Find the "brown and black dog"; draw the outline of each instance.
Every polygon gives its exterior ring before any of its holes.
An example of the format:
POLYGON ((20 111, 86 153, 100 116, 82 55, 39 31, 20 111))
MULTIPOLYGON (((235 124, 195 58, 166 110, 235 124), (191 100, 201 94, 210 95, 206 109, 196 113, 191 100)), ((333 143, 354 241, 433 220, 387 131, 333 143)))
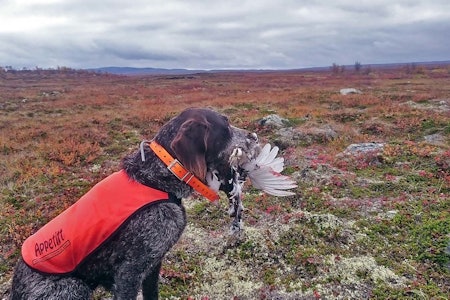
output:
MULTIPOLYGON (((145 299, 158 299, 158 278, 162 260, 164 256, 180 237, 186 225, 186 216, 181 199, 190 196, 193 192, 192 181, 207 185, 206 177, 213 175, 221 190, 228 194, 232 193, 232 173, 229 160, 233 150, 238 147, 249 153, 257 154, 260 148, 256 134, 231 126, 226 117, 209 109, 190 108, 184 111, 164 125, 156 135, 153 140, 172 157, 177 159, 191 173, 176 175, 146 142, 139 150, 124 158, 122 174, 130 182, 137 185, 142 189, 151 188, 164 193, 157 202, 143 205, 130 214, 85 257, 75 262, 71 269, 60 270, 56 272, 40 269, 34 262, 50 261, 66 249, 54 251, 53 247, 61 245, 69 239, 62 231, 40 244, 36 242, 34 251, 36 255, 49 251, 50 255, 25 262, 25 258, 20 260, 15 270, 11 292, 11 300, 26 299, 59 299, 63 300, 76 299, 90 299, 95 288, 101 285, 112 292, 115 299, 131 300, 136 298, 140 288, 145 299)), ((117 193, 123 202, 131 201, 132 197, 120 194, 121 190, 117 185, 109 195, 117 193)), ((79 215, 72 226, 87 221, 88 216, 79 215)), ((109 207, 108 202, 112 199, 102 199, 103 205, 109 207)), ((72 240, 69 246, 75 246, 76 241, 72 240)), ((84 247, 83 237, 81 239, 81 247, 84 247)))

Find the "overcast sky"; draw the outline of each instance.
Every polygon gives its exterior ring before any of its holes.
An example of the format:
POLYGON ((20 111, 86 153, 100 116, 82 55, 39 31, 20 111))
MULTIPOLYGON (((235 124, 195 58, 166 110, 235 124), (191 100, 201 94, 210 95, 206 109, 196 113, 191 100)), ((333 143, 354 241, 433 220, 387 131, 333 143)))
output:
POLYGON ((284 69, 347 64, 353 64, 357 61, 363 64, 450 60, 450 0, 444 0, 315 0, 252 0, 179 0, 0 0, 0 66, 12 66, 17 69, 38 67, 47 68, 62 66, 74 68, 85 68, 115 66, 203 69, 284 69))

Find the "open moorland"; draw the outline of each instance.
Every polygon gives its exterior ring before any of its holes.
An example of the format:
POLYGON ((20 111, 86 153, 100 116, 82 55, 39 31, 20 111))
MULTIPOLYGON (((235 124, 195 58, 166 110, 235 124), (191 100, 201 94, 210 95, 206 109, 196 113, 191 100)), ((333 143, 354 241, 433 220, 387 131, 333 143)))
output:
MULTIPOLYGON (((68 207, 98 181, 120 168, 121 157, 138 147, 140 140, 151 138, 164 123, 186 107, 210 107, 228 116, 234 125, 256 132, 262 140, 279 146, 286 161, 286 172, 298 182, 296 196, 281 198, 264 195, 249 187, 245 194, 245 231, 239 236, 231 236, 225 196, 216 205, 197 197, 183 201, 188 211, 188 226, 179 242, 166 257, 161 273, 161 299, 448 299, 450 290, 450 66, 432 66, 338 72, 324 71, 211 73, 176 76, 139 76, 129 77, 70 70, 41 70, 0 73, 0 298, 7 297, 13 267, 18 258, 22 242, 42 225, 68 207), (339 92, 344 88, 355 88, 357 93, 344 95, 339 92)), ((99 289, 95 299, 107 298, 109 294, 99 289)))

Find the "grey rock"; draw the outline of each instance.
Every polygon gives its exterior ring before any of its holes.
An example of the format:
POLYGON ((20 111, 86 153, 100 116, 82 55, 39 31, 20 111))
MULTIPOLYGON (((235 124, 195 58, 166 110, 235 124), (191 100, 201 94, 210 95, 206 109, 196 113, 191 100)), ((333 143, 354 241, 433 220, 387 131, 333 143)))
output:
POLYGON ((352 144, 347 147, 344 151, 343 154, 348 155, 362 154, 367 153, 380 152, 384 149, 384 144, 382 143, 361 143, 357 144, 352 144))
POLYGON ((290 125, 290 124, 289 120, 280 117, 279 115, 275 114, 271 114, 259 120, 258 123, 259 125, 264 126, 278 128, 286 127, 290 125))
POLYGON ((304 146, 313 144, 314 143, 326 143, 338 137, 338 133, 329 125, 327 125, 317 128, 302 129, 289 127, 285 128, 281 128, 276 131, 276 137, 275 142, 280 145, 285 147, 292 146, 304 145, 304 146))
POLYGON ((425 136, 424 137, 425 142, 426 142, 433 145, 440 146, 446 144, 446 140, 444 136, 443 135, 439 133, 437 133, 425 136))
POLYGON ((340 90, 340 94, 343 95, 355 94, 359 94, 363 93, 361 91, 354 88, 344 88, 340 90))

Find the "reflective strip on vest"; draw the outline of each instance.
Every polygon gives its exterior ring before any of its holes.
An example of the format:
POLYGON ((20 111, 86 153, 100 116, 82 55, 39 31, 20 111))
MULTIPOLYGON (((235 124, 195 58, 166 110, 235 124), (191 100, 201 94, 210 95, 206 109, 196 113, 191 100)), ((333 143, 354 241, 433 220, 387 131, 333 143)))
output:
POLYGON ((22 247, 22 256, 27 265, 34 269, 45 273, 56 274, 70 273, 91 253, 107 239, 136 211, 146 205, 156 201, 168 199, 168 194, 164 192, 145 186, 130 179, 123 169, 109 176, 97 184, 74 204, 44 226, 25 241, 22 247))

